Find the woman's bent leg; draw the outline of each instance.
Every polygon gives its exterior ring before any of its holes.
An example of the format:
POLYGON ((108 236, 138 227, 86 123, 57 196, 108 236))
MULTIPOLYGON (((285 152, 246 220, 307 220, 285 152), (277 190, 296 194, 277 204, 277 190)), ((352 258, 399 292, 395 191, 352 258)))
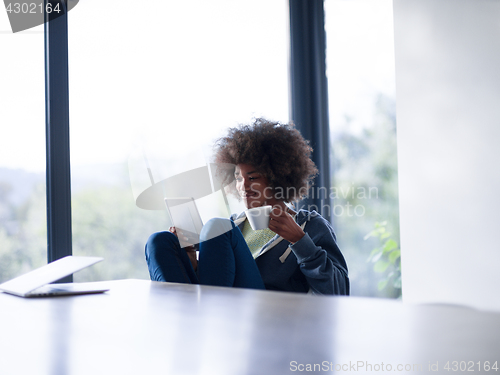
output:
POLYGON ((256 289, 265 289, 260 273, 240 230, 231 220, 220 218, 215 218, 206 223, 201 233, 200 252, 198 266, 198 273, 200 284, 208 285, 236 287, 256 289))
POLYGON ((145 253, 151 280, 156 281, 161 281, 185 283, 192 283, 197 284, 198 280, 188 256, 185 250, 181 248, 178 239, 173 233, 165 231, 156 233, 150 236, 145 248, 145 253))

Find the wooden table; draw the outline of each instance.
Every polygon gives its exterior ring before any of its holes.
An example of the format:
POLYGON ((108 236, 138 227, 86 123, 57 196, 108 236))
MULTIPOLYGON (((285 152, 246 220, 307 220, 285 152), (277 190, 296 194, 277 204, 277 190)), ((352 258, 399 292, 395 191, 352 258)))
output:
POLYGON ((500 365, 500 313, 486 312, 455 306, 412 306, 389 300, 347 297, 323 297, 286 293, 151 282, 143 280, 106 281, 111 290, 105 294, 67 297, 25 299, 0 293, 0 375, 147 374, 268 374, 317 373, 428 373, 460 373, 460 367, 479 373, 500 374, 500 369, 485 371, 488 366, 500 365), (449 372, 444 368, 449 361, 449 372))

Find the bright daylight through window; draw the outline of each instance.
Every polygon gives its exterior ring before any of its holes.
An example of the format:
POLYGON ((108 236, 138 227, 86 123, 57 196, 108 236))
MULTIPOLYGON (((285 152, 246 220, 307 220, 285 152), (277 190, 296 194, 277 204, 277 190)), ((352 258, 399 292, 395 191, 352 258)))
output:
MULTIPOLYGON (((144 244, 151 233, 169 228, 171 224, 163 206, 158 210, 142 210, 135 205, 135 198, 152 183, 204 165, 210 161, 212 143, 229 127, 257 116, 288 122, 288 43, 287 2, 262 0, 214 1, 154 1, 149 5, 156 10, 146 17, 138 16, 135 5, 128 3, 99 2, 90 0, 80 4, 71 12, 69 21, 70 107, 72 182, 73 248, 74 255, 96 255, 105 257, 104 262, 75 275, 76 281, 125 278, 149 278, 144 256, 144 244), (113 22, 109 22, 109 14, 113 14, 113 22)), ((202 217, 214 205, 221 204, 217 195, 198 202, 202 217)))
POLYGON ((44 68, 43 25, 12 35, 6 11, 0 11, 0 38, 2 49, 2 59, 0 59, 0 177, 0 283, 46 263, 47 255, 46 196, 45 189, 45 135, 44 68))
MULTIPOLYGON (((164 208, 146 210, 136 207, 135 198, 153 183, 211 162, 211 145, 227 128, 259 116, 283 122, 289 121, 289 37, 288 2, 284 0, 154 1, 148 17, 139 16, 133 3, 88 1, 80 3, 68 16, 73 254, 103 256, 104 262, 75 275, 76 281, 130 278, 149 278, 144 258, 144 244, 150 234, 167 228, 172 224, 164 208)), ((348 263, 353 295, 396 297, 400 295, 399 229, 396 143, 393 25, 391 0, 325 0, 327 68, 331 146, 331 175, 332 219, 339 243, 348 263)), ((46 262, 45 134, 43 40, 43 25, 11 35, 6 13, 0 13, 2 47, 8 59, 2 59, 0 165, 0 282, 46 262)), ((198 202, 203 220, 217 209, 220 217, 226 215, 220 193, 198 202)), ((242 206, 229 202, 234 213, 242 206)))
POLYGON ((333 177, 331 195, 334 200, 333 224, 338 234, 340 244, 349 266, 352 295, 398 297, 401 293, 399 234, 399 225, 396 132, 395 68, 394 53, 392 0, 325 0, 325 11, 327 38, 327 66, 333 177))

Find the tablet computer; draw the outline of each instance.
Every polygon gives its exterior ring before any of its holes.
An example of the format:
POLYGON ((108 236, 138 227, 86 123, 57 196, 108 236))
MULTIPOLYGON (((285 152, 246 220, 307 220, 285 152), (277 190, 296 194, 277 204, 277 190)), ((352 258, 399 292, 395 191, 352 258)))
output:
POLYGON ((178 238, 182 248, 194 245, 200 243, 200 235, 203 224, 202 220, 196 205, 195 200, 191 197, 179 197, 177 198, 165 198, 165 203, 170 217, 177 232, 178 238))

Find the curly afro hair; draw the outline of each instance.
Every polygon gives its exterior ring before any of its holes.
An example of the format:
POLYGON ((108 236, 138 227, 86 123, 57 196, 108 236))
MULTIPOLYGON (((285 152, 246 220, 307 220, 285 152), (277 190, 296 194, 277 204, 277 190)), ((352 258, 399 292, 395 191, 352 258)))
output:
MULTIPOLYGON (((271 121, 261 118, 256 118, 252 124, 230 128, 227 136, 219 139, 215 144, 215 163, 225 163, 234 165, 241 164, 247 164, 251 165, 264 176, 268 179, 270 187, 278 194, 278 190, 284 201, 290 202, 297 201, 305 197, 318 171, 314 163, 310 158, 312 151, 308 141, 304 139, 292 123, 286 124, 271 121)), ((229 170, 225 178, 226 182, 232 181, 234 177, 234 169, 229 176, 229 170)))

